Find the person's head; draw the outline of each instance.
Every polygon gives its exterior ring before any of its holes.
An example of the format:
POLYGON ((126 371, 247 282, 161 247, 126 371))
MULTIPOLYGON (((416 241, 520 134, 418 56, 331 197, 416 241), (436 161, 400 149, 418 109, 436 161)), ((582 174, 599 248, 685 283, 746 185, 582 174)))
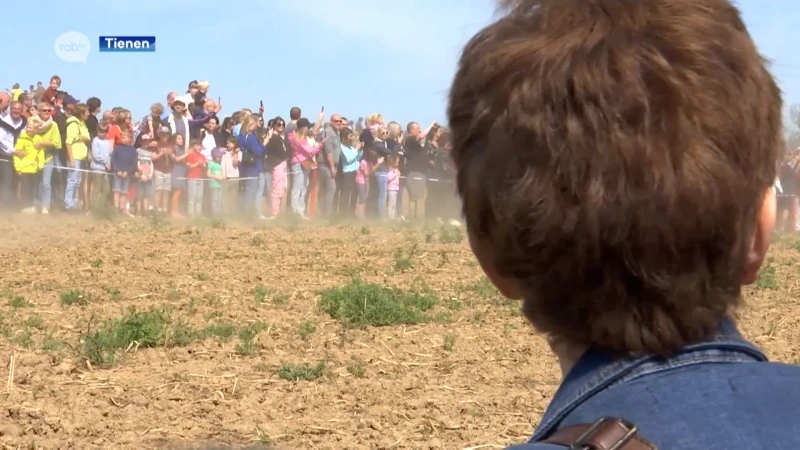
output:
POLYGON ((190 142, 189 150, 193 152, 198 153, 200 152, 202 147, 201 142, 199 139, 191 139, 190 142))
POLYGON ((236 111, 231 117, 233 124, 236 125, 241 124, 246 114, 242 111, 236 111))
POLYGON ((296 124, 296 134, 300 137, 306 137, 309 133, 311 126, 311 124, 309 120, 305 118, 299 118, 296 124))
POLYGON ((388 137, 388 128, 383 126, 382 126, 377 129, 375 136, 378 140, 385 141, 388 137))
POLYGON ((176 133, 172 135, 172 141, 174 145, 181 147, 183 147, 185 143, 184 137, 181 133, 176 133))
POLYGON ((256 117, 256 121, 257 123, 259 128, 263 128, 265 124, 264 125, 264 121, 263 116, 259 116, 261 115, 257 116, 256 117))
POLYGON ((54 90, 58 90, 60 88, 61 84, 61 78, 57 75, 55 75, 50 78, 49 87, 54 90))
POLYGON ((105 110, 102 116, 102 120, 112 123, 114 120, 114 113, 110 110, 105 110))
POLYGON ((443 129, 443 130, 439 135, 437 139, 437 144, 439 149, 445 150, 449 150, 451 148, 452 138, 451 134, 443 129))
POLYGON ((376 165, 379 158, 378 154, 375 150, 368 146, 368 148, 366 149, 364 154, 366 159, 368 163, 372 165, 376 165))
POLYGON ((331 115, 330 122, 330 126, 336 130, 340 130, 344 127, 345 123, 342 118, 340 114, 335 113, 331 115))
POLYGON ((254 116, 245 116, 241 126, 240 133, 250 133, 255 132, 255 130, 259 128, 257 120, 254 116))
POLYGON ((24 110, 24 106, 21 102, 17 101, 12 101, 9 108, 9 113, 13 120, 17 120, 21 119, 24 110))
POLYGON ((410 137, 416 137, 419 135, 421 131, 420 126, 418 122, 409 122, 406 127, 407 135, 410 137))
POLYGON ((759 54, 736 8, 727 0, 659 0, 614 2, 538 0, 509 1, 505 14, 479 33, 465 46, 449 96, 448 115, 453 144, 452 154, 471 246, 486 274, 506 297, 523 300, 523 313, 538 330, 565 341, 626 354, 668 354, 685 345, 711 337, 740 302, 741 286, 753 282, 767 249, 775 219, 775 163, 782 149, 781 93, 759 54))
POLYGON ((12 99, 11 95, 10 94, 6 92, 0 91, 0 111, 4 111, 9 106, 12 99))
POLYGON ((89 110, 89 113, 93 115, 97 114, 100 110, 102 104, 100 99, 96 97, 89 97, 91 98, 87 99, 86 104, 89 110))
POLYGON ((164 111, 164 106, 160 103, 155 103, 151 105, 150 110, 152 117, 156 118, 160 118, 164 111))
POLYGON ((43 100, 39 102, 37 110, 37 114, 43 121, 47 121, 51 118, 51 114, 53 110, 53 106, 48 102, 43 100))
POLYGON ((388 136, 386 138, 394 140, 399 142, 402 136, 402 127, 397 121, 392 121, 387 124, 388 136))
POLYGON ((213 116, 204 124, 204 128, 210 133, 214 133, 219 127, 219 119, 215 116, 213 116))
POLYGON ((358 142, 357 135, 355 140, 353 139, 354 135, 354 131, 349 128, 343 128, 339 133, 340 140, 342 145, 349 147, 352 147, 358 142))
POLYGON ((99 121, 96 129, 97 135, 96 135, 98 138, 105 139, 107 135, 109 128, 110 122, 104 119, 100 121, 99 121))
POLYGON ((209 86, 209 82, 206 80, 201 80, 197 82, 197 87, 198 91, 204 94, 208 93, 209 86))
POLYGON ((443 130, 438 124, 433 126, 432 126, 425 137, 427 141, 438 145, 438 140, 443 130))
POLYGON ((398 155, 390 155, 388 158, 389 166, 394 169, 395 169, 399 168, 399 164, 400 160, 398 155))
POLYGON ((15 83, 12 85, 12 89, 18 89, 20 88, 20 84, 19 83, 15 83))
POLYGON ((158 130, 157 136, 159 143, 164 144, 168 143, 170 140, 171 136, 170 132, 168 128, 162 128, 158 130))
POLYGON ((32 105, 27 108, 27 109, 29 116, 37 116, 38 114, 38 110, 36 106, 37 105, 32 105))
POLYGON ((223 149, 219 148, 216 148, 211 151, 212 160, 218 163, 220 162, 224 153, 223 149))
POLYGON ((37 87, 43 87, 43 83, 40 81, 37 82, 37 87))
POLYGON ((33 104, 33 100, 31 95, 27 93, 23 93, 18 97, 18 101, 22 103, 25 109, 26 108, 30 108, 33 104))
POLYGON ((116 121, 118 125, 122 128, 126 127, 130 127, 132 120, 132 116, 131 111, 126 109, 122 109, 117 113, 116 117, 116 121))
POLYGON ((232 136, 227 139, 226 144, 226 149, 229 151, 233 151, 239 147, 238 140, 237 138, 232 136))
POLYGON ((272 121, 272 127, 277 133, 282 134, 284 132, 286 124, 285 120, 281 117, 280 116, 276 116, 272 121))
POLYGON ((197 93, 199 89, 198 87, 198 83, 195 79, 189 83, 187 90, 187 92, 193 99, 197 93))
POLYGON ((167 97, 167 107, 171 109, 172 107, 173 102, 179 95, 178 93, 174 92, 170 92, 167 97))
POLYGON ((38 116, 33 116, 28 119, 26 126, 26 132, 29 136, 33 136, 42 132, 43 122, 38 116))
POLYGON ((233 119, 230 117, 225 117, 221 123, 221 127, 222 129, 230 132, 232 129, 234 124, 233 123, 233 119))
POLYGON ((72 115, 79 120, 84 121, 89 117, 89 113, 88 106, 83 103, 76 104, 72 115))
POLYGON ((366 119, 366 122, 367 126, 379 125, 383 125, 384 121, 382 115, 383 114, 377 113, 369 115, 366 119))
POLYGON ((209 113, 216 112, 216 102, 212 99, 207 97, 203 103, 203 107, 205 111, 209 113))
POLYGON ((60 100, 60 104, 67 115, 74 115, 75 108, 79 102, 74 97, 67 93, 64 93, 60 100))
POLYGON ((133 143, 133 134, 130 130, 124 129, 121 132, 121 136, 120 141, 121 145, 127 146, 131 146, 133 143))
POLYGON ((302 115, 301 109, 298 107, 292 107, 290 110, 290 120, 295 121, 299 120, 301 117, 301 113, 302 115))
POLYGON ((179 98, 174 98, 171 107, 174 114, 180 116, 184 114, 186 110, 186 106, 183 100, 179 98))

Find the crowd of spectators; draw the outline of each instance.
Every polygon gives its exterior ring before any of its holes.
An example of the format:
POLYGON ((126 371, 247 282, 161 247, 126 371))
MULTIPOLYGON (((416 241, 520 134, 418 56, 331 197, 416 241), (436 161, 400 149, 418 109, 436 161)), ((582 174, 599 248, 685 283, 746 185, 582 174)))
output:
POLYGON ((431 217, 457 225, 461 210, 454 192, 449 132, 436 121, 423 129, 417 121, 402 125, 376 114, 354 120, 321 110, 310 121, 298 106, 290 109, 287 120, 280 116, 264 119, 265 107, 240 109, 223 117, 221 101, 210 98, 208 81, 191 81, 183 95, 173 91, 166 96, 166 106, 155 102, 146 116, 135 122, 130 110, 120 106, 104 110, 102 100, 93 96, 81 102, 63 89, 60 76, 52 76, 46 89, 41 82, 25 91, 16 84, 9 91, 0 93, 0 207, 6 210, 45 215, 55 211, 93 213, 113 207, 122 216, 166 214, 176 218, 202 215, 212 217, 248 216, 268 220, 286 214, 302 219, 344 217, 396 220, 431 217))

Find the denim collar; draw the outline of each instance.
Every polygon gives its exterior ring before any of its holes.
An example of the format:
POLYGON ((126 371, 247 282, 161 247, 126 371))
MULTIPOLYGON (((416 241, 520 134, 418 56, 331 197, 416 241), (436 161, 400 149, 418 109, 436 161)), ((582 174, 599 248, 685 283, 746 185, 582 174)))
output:
POLYGON ((725 320, 721 325, 719 333, 714 338, 704 342, 688 346, 669 358, 653 356, 625 359, 616 359, 608 352, 596 349, 587 350, 568 373, 562 382, 529 442, 541 440, 557 429, 562 419, 592 396, 617 383, 628 381, 650 373, 678 367, 706 362, 731 362, 733 358, 740 361, 767 361, 767 358, 761 350, 743 338, 732 321, 725 320), (698 354, 703 354, 703 358, 698 358, 698 354))

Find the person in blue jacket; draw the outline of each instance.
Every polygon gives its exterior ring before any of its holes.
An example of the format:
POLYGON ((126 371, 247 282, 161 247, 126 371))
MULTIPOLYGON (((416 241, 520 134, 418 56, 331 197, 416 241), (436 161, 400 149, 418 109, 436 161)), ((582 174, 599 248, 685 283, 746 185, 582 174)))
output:
POLYGON ((772 362, 737 330, 737 309, 742 302, 743 286, 755 281, 770 244, 776 217, 774 181, 784 145, 781 92, 752 40, 737 8, 729 0, 506 0, 503 13, 465 46, 449 95, 448 115, 457 184, 472 250, 489 279, 507 297, 521 300, 523 315, 547 338, 565 377, 530 440, 517 449, 665 450, 690 449, 740 450, 800 448, 800 367, 772 362))
POLYGON ((244 184, 244 194, 242 198, 242 213, 251 214, 258 210, 256 202, 262 202, 262 195, 258 195, 259 192, 263 193, 266 181, 263 171, 263 167, 266 148, 265 147, 270 135, 267 135, 261 140, 256 132, 259 127, 258 116, 248 116, 243 122, 238 138, 239 144, 242 154, 239 168, 240 172, 240 179, 244 184))

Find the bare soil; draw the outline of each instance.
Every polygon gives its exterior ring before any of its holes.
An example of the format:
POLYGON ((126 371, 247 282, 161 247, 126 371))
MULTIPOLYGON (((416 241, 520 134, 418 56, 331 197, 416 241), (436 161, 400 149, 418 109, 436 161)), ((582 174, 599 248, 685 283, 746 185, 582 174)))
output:
MULTIPOLYGON (((0 442, 7 448, 163 448, 216 442, 237 446, 261 444, 285 448, 499 448, 524 440, 533 431, 558 384, 561 374, 543 339, 535 334, 516 310, 489 286, 470 252, 462 231, 438 226, 239 224, 217 222, 169 223, 158 220, 105 221, 82 218, 10 216, 0 222, 0 381, 8 381, 0 390, 0 442), (437 302, 424 324, 347 327, 319 308, 324 290, 348 285, 353 280, 423 293, 437 302), (163 341, 131 340, 126 348, 92 353, 86 337, 108 346, 114 318, 133 317, 137 312, 160 311, 167 316, 163 341)), ((784 237, 774 245, 768 265, 757 285, 749 289, 741 323, 744 332, 775 360, 796 363, 800 360, 800 303, 797 299, 800 241, 784 237)), ((154 324, 142 319, 137 337, 154 324)))

